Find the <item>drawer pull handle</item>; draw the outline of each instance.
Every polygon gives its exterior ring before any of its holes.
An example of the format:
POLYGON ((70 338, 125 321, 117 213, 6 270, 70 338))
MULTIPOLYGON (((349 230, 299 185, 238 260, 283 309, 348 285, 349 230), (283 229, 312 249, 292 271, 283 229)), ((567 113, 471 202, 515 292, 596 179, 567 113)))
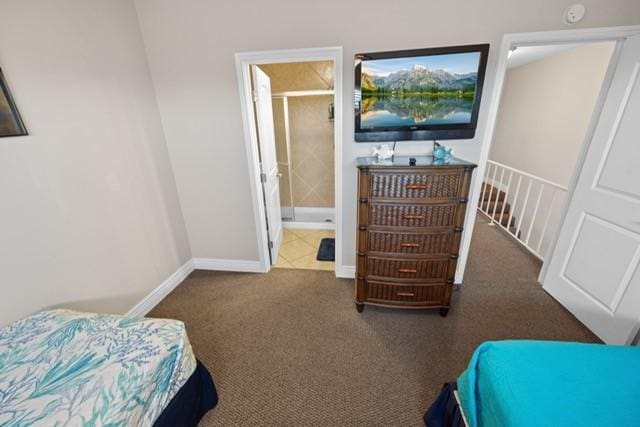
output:
POLYGON ((404 243, 400 243, 400 247, 412 248, 416 248, 420 247, 420 245, 419 243, 409 242, 402 242, 404 243))
POLYGON ((417 271, 417 269, 413 268, 402 268, 398 269, 398 272, 403 273, 416 273, 417 271))
POLYGON ((405 219, 423 219, 424 217, 424 215, 416 214, 404 214, 403 217, 405 219))
POLYGON ((415 293, 413 292, 397 292, 396 294, 397 296, 406 297, 414 297, 415 295, 415 293))
POLYGON ((426 189, 426 185, 424 184, 407 184, 406 187, 406 189, 412 190, 417 189, 426 189))

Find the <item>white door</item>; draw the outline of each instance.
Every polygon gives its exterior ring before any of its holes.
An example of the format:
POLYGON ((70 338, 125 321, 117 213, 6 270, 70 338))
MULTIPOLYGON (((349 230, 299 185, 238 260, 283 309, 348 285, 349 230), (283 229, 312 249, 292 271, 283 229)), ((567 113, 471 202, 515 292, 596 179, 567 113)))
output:
POLYGON ((612 344, 629 344, 637 332, 640 319, 640 35, 624 40, 620 57, 575 188, 544 283, 544 288, 605 342, 612 344))
POLYGON ((276 263, 283 236, 280 202, 279 185, 280 175, 277 162, 273 116, 270 79, 263 71, 253 64, 251 68, 254 88, 254 102, 258 135, 265 208, 267 223, 271 261, 272 265, 276 263))

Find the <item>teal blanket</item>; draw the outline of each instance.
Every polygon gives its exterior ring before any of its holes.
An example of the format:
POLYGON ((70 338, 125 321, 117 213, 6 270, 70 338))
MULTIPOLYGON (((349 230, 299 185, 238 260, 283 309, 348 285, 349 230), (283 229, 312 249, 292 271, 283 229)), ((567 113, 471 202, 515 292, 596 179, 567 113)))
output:
POLYGON ((502 341, 498 342, 485 342, 476 349, 466 370, 457 380, 458 391, 461 405, 470 426, 627 426, 640 426, 640 347, 537 341, 502 341))

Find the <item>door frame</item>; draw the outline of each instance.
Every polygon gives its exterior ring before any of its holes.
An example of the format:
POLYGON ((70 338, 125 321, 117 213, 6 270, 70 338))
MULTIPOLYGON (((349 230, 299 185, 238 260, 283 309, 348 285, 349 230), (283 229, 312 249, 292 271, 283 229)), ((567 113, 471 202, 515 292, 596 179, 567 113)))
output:
POLYGON ((253 118, 255 114, 251 90, 251 80, 250 65, 278 63, 322 61, 334 61, 334 163, 335 209, 335 226, 336 250, 335 273, 337 277, 344 277, 342 258, 343 229, 342 222, 342 154, 343 116, 342 112, 343 102, 343 67, 342 63, 343 51, 342 47, 315 48, 247 52, 235 53, 236 70, 241 104, 249 177, 257 238, 260 268, 260 272, 267 272, 271 269, 269 253, 267 227, 263 197, 263 193, 260 178, 257 129, 253 118))
MULTIPOLYGON (((476 207, 481 193, 482 178, 485 174, 489 154, 493 139, 507 67, 507 61, 509 52, 513 47, 539 45, 598 42, 611 41, 617 42, 608 67, 576 164, 569 183, 567 196, 561 209, 560 226, 556 229, 543 263, 538 280, 542 284, 546 276, 548 264, 554 253, 561 226, 564 222, 569 204, 573 197, 576 182, 582 168, 599 117, 615 70, 617 65, 620 52, 620 42, 628 37, 640 34, 640 25, 631 26, 608 27, 521 33, 510 33, 504 34, 498 56, 492 93, 489 100, 485 131, 483 136, 475 182, 472 187, 470 201, 473 207, 467 219, 472 225, 475 221, 477 211, 476 207)), ((463 276, 473 233, 465 233, 462 244, 461 263, 462 268, 457 275, 456 282, 460 282, 463 276)))

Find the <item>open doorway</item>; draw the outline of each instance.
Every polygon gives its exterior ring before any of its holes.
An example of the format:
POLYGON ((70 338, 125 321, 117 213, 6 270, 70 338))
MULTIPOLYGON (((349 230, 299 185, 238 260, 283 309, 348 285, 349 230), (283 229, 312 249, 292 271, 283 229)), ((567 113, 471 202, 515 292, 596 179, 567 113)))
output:
MULTIPOLYGON (((505 34, 499 54, 496 87, 490 104, 487 130, 479 167, 480 174, 473 187, 473 197, 492 223, 508 233, 504 236, 516 240, 532 253, 531 241, 536 225, 523 227, 513 206, 507 206, 514 181, 509 181, 512 170, 508 169, 503 173, 504 165, 491 165, 490 156, 502 106, 499 102, 507 78, 509 57, 522 47, 533 46, 604 42, 614 42, 615 46, 608 60, 606 70, 567 189, 566 200, 560 210, 557 229, 550 234, 548 248, 544 254, 537 252, 545 258, 538 278, 545 291, 558 301, 606 343, 617 344, 636 342, 640 324, 637 313, 640 296, 640 225, 637 219, 640 211, 639 170, 637 165, 640 99, 640 26, 632 26, 537 33, 505 34), (501 215, 502 208, 511 210, 517 221, 512 225, 508 216, 506 224, 496 214, 501 215), (485 195, 492 188, 497 197, 485 195)), ((519 204, 532 206, 532 218, 541 214, 545 191, 533 189, 538 177, 529 174, 522 179, 524 189, 519 204)), ((489 265, 497 270, 508 263, 510 254, 490 254, 489 265)), ((561 121, 571 113, 564 111, 552 121, 561 121)), ((535 122, 535 117, 529 120, 531 127, 544 125, 535 122)), ((530 154, 524 156, 530 166, 534 160, 530 154)), ((550 151, 539 155, 553 157, 556 150, 550 151)), ((519 216, 523 223, 527 217, 526 212, 519 216)), ((547 104, 544 109, 554 109, 554 105, 547 104)), ((550 223, 545 219, 542 230, 550 223)))
MULTIPOLYGON (((481 222, 500 231, 520 244, 525 251, 539 260, 536 277, 551 246, 560 223, 571 180, 585 143, 612 56, 616 45, 615 41, 514 46, 509 50, 501 97, 478 206, 481 222)), ((522 256, 517 251, 501 255, 500 260, 508 263, 510 257, 522 256)))
MULTIPOLYGON (((273 265, 277 268, 298 268, 302 269, 335 270, 335 232, 334 145, 335 135, 334 122, 335 118, 334 95, 334 65, 332 61, 305 61, 300 62, 261 64, 257 65, 270 79, 276 155, 280 181, 279 191, 281 216, 283 228, 282 244, 273 265)), ((259 132, 258 139, 259 145, 262 139, 259 132)))
POLYGON ((243 109, 248 135, 250 171, 257 171, 258 179, 254 206, 260 246, 266 246, 261 252, 261 260, 267 272, 270 267, 339 271, 340 247, 340 220, 339 161, 341 149, 341 122, 340 118, 341 48, 302 50, 241 54, 236 55, 242 93, 251 97, 244 96, 243 109))

